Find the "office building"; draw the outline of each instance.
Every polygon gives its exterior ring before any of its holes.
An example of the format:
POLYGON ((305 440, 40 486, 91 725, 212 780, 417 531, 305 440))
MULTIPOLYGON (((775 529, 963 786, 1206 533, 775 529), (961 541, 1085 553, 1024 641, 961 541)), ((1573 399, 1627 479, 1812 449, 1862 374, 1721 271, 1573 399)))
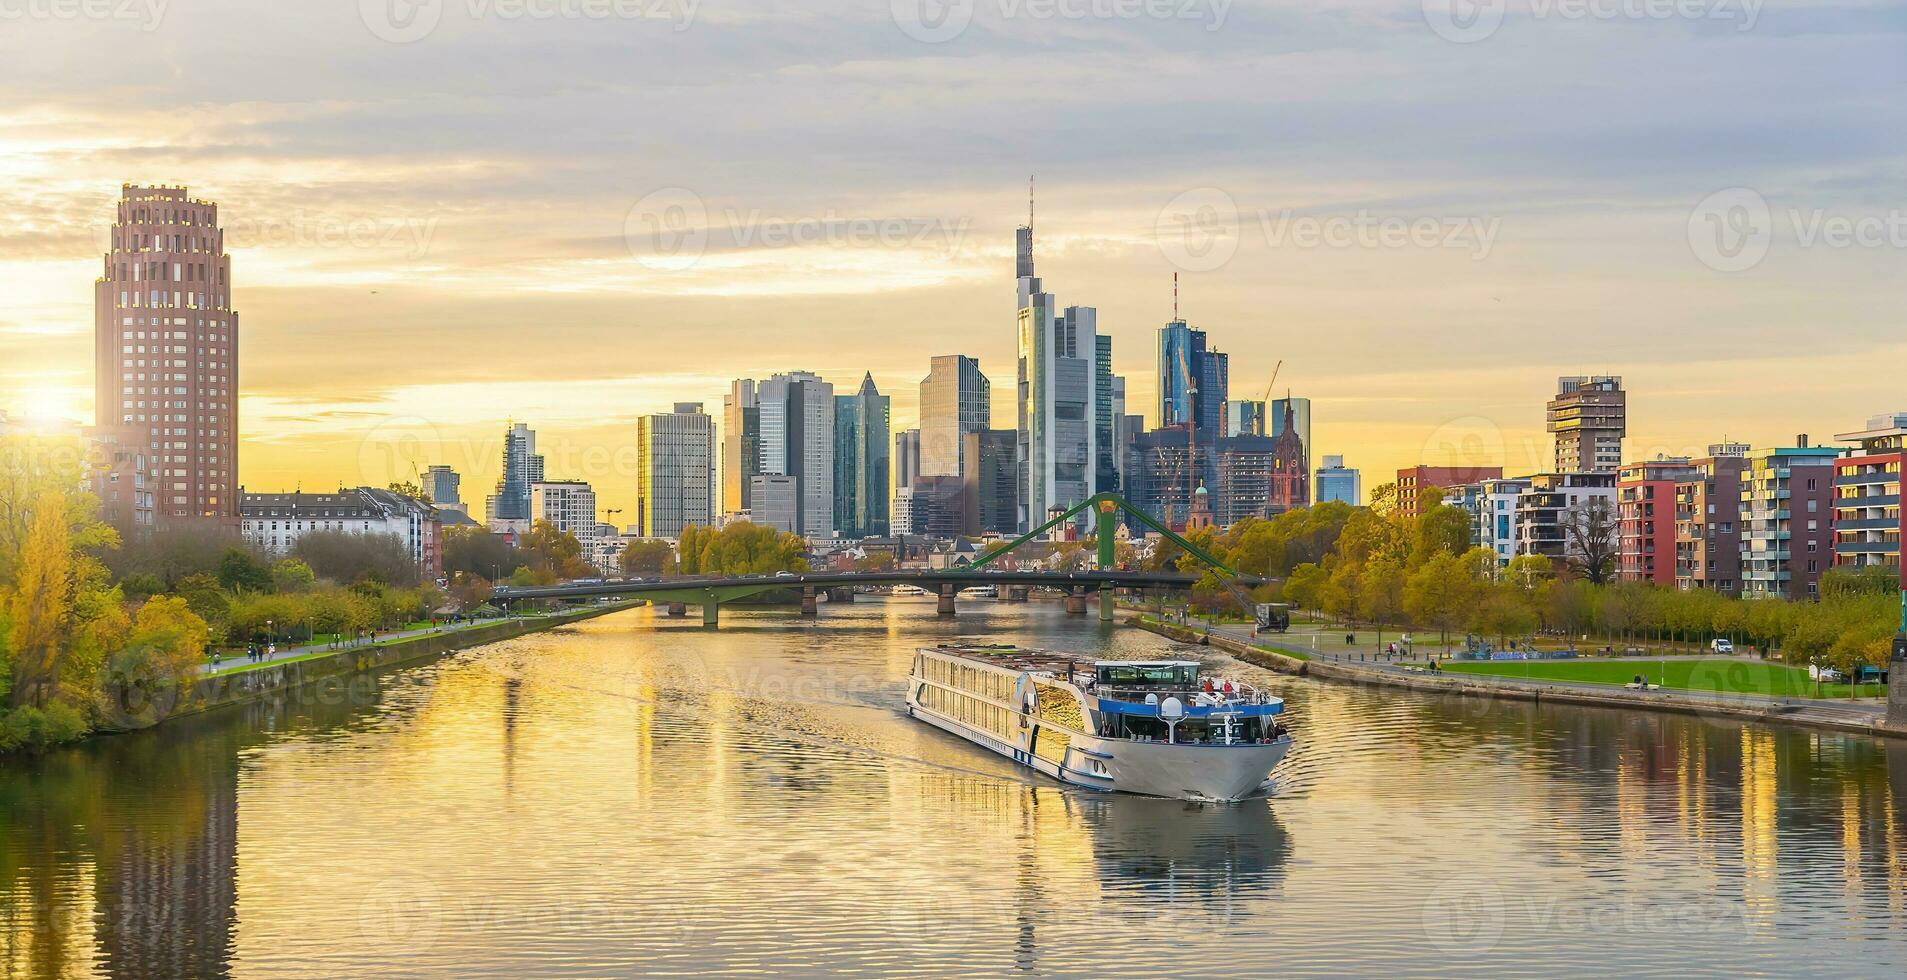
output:
POLYGON ((1017 438, 1014 430, 986 429, 967 433, 965 437, 962 511, 963 533, 972 536, 990 533, 1009 534, 1015 531, 1017 519, 1017 438))
POLYGON ((760 473, 761 450, 760 443, 760 411, 755 380, 739 379, 731 382, 731 389, 724 397, 722 487, 722 513, 733 515, 751 510, 751 479, 760 473))
POLYGON ((123 185, 101 274, 95 284, 95 425, 101 429, 143 428, 153 480, 153 508, 157 522, 206 519, 237 526, 240 502, 237 488, 238 318, 232 299, 231 267, 215 202, 190 197, 186 187, 123 185))
POLYGON ((1361 475, 1358 469, 1345 467, 1343 455, 1324 455, 1322 466, 1316 471, 1315 482, 1316 490, 1314 498, 1317 502, 1338 501, 1357 506, 1362 504, 1361 487, 1361 475))
POLYGON ((1676 588, 1684 590, 1702 588, 1728 595, 1740 594, 1741 579, 1740 481, 1750 447, 1745 444, 1717 444, 1709 446, 1707 456, 1692 461, 1693 475, 1676 483, 1676 588))
POLYGON ((675 403, 672 412, 652 414, 638 418, 637 459, 638 527, 643 537, 677 539, 685 526, 711 527, 716 520, 715 424, 700 402, 675 403))
POLYGON ((1625 464, 1618 469, 1616 514, 1619 541, 1617 575, 1619 580, 1672 586, 1676 579, 1678 487, 1695 480, 1700 472, 1689 458, 1659 456, 1653 460, 1625 464))
POLYGON ((1778 597, 1798 599, 1817 597, 1819 575, 1833 563, 1833 529, 1835 462, 1841 451, 1834 447, 1812 447, 1804 434, 1793 446, 1749 451, 1741 478, 1742 596, 1749 598, 1778 597))
POLYGON ((1224 406, 1224 435, 1229 436, 1252 435, 1267 435, 1266 402, 1259 400, 1242 399, 1227 401, 1224 406))
POLYGON ((835 397, 834 418, 834 529, 843 538, 885 537, 889 533, 890 475, 890 398, 879 394, 868 372, 856 394, 835 397))
POLYGON ((1090 307, 1058 308, 1056 299, 1033 273, 1031 223, 1017 233, 1017 426, 1021 530, 1030 530, 1048 520, 1050 512, 1082 502, 1095 492, 1097 460, 1096 379, 1098 369, 1096 311, 1090 307))
POLYGON ((791 533, 801 534, 799 481, 796 477, 773 474, 759 474, 750 478, 749 494, 751 499, 750 518, 752 523, 791 533))
POLYGON ((1620 465, 1622 456, 1621 445, 1626 432, 1626 395, 1619 376, 1571 376, 1558 379, 1558 395, 1547 404, 1547 430, 1554 435, 1554 467, 1558 473, 1581 472, 1614 473, 1620 465))
POLYGON ((531 485, 529 520, 533 529, 537 522, 546 521, 556 529, 575 538, 581 547, 580 555, 587 561, 597 554, 598 534, 597 497, 591 485, 584 481, 565 480, 561 481, 539 481, 531 485))
POLYGON ((1093 410, 1094 428, 1094 492, 1116 492, 1120 489, 1119 448, 1115 440, 1116 418, 1123 413, 1123 380, 1112 374, 1112 337, 1099 333, 1095 338, 1095 361, 1093 410))
POLYGON ((962 453, 967 433, 988 428, 991 420, 990 383, 975 358, 956 354, 936 356, 930 360, 930 371, 920 384, 918 443, 919 467, 909 477, 909 485, 913 475, 942 476, 962 476, 962 453))
POLYGON ((465 506, 460 497, 460 475, 448 465, 430 465, 422 476, 420 489, 426 501, 440 509, 464 510, 465 506))
POLYGON ((1406 518, 1415 518, 1421 511, 1421 491, 1432 488, 1446 488, 1502 478, 1502 469, 1497 466, 1477 466, 1447 467, 1420 465, 1398 470, 1396 484, 1396 506, 1398 514, 1406 518))
POLYGON ((910 429, 897 432, 894 437, 894 448, 891 464, 895 488, 911 487, 912 483, 920 474, 920 433, 918 429, 910 429))
MULTIPOLYGON (((1112 412, 1111 425, 1113 469, 1116 476, 1115 488, 1122 492, 1125 486, 1126 450, 1135 429, 1132 420, 1136 417, 1126 414, 1126 378, 1114 375, 1111 379, 1112 396, 1110 402, 1112 412)), ((1100 487, 1101 492, 1109 488, 1100 487)), ((1142 429, 1142 421, 1137 426, 1142 429)))
POLYGON ((1177 528, 1197 525, 1192 513, 1195 503, 1205 508, 1204 516, 1217 526, 1228 527, 1250 517, 1268 517, 1308 504, 1309 488, 1294 435, 1282 440, 1266 436, 1222 437, 1196 443, 1200 474, 1196 487, 1189 473, 1191 447, 1188 427, 1176 426, 1140 433, 1128 448, 1128 488, 1125 497, 1136 507, 1177 528))
POLYGON ((1901 481, 1903 461, 1907 461, 1907 411, 1870 417, 1864 429, 1835 437, 1859 447, 1835 462, 1834 564, 1853 569, 1890 565, 1900 574, 1902 588, 1907 590, 1907 571, 1903 571, 1901 545, 1902 533, 1907 527, 1902 518, 1901 481))
MULTIPOLYGON (((834 387, 810 372, 778 373, 757 386, 760 421, 760 474, 796 478, 795 522, 793 532, 812 539, 826 539, 834 536, 834 387)), ((760 515, 758 503, 750 509, 760 515)))
POLYGON ((544 479, 544 458, 536 452, 536 433, 523 423, 514 423, 506 432, 503 449, 502 470, 494 493, 486 499, 486 517, 493 530, 526 531, 531 517, 531 487, 544 479))
POLYGON ((1175 319, 1160 329, 1158 337, 1158 409, 1161 428, 1194 422, 1202 435, 1215 436, 1223 432, 1223 409, 1228 397, 1228 356, 1208 347, 1205 331, 1190 328, 1185 321, 1175 319))

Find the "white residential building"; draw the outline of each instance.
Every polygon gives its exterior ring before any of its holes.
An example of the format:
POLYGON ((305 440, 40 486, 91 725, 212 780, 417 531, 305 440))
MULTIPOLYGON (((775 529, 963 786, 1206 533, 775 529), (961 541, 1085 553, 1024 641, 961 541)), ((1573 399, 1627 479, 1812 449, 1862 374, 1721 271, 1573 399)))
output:
POLYGON ((570 534, 581 546, 581 557, 590 562, 596 557, 599 532, 596 495, 589 483, 582 481, 541 481, 530 485, 530 519, 533 527, 536 521, 547 521, 559 530, 570 534))
POLYGON ((440 542, 441 526, 438 514, 429 504, 382 488, 362 487, 327 493, 247 493, 240 489, 241 534, 251 546, 274 557, 291 554, 301 536, 316 531, 333 531, 361 535, 383 535, 397 538, 420 568, 433 579, 441 575, 440 542))

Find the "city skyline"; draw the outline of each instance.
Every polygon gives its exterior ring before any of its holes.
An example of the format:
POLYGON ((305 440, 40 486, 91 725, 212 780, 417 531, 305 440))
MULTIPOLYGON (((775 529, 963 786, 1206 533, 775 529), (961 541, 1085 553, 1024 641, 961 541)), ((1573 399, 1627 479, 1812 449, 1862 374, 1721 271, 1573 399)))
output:
MULTIPOLYGON (((428 416, 418 404, 407 412, 390 403, 383 409, 318 408, 288 421, 281 408, 249 412, 243 406, 273 399, 241 388, 239 485, 274 488, 331 483, 380 485, 390 480, 409 479, 429 464, 446 463, 483 481, 494 466, 497 419, 433 408, 428 416), (339 450, 354 453, 355 473, 332 464, 339 450), (330 452, 313 457, 314 438, 330 452), (326 436, 314 436, 310 427, 330 428, 326 436), (252 426, 258 413, 257 426, 276 426, 262 433, 252 426)), ((1400 463, 1452 461, 1461 465, 1500 461, 1506 472, 1537 472, 1544 468, 1536 462, 1548 455, 1540 414, 1530 412, 1525 402, 1512 413, 1504 403, 1504 391, 1521 390, 1521 373, 1513 377, 1494 376, 1491 390, 1478 389, 1475 403, 1439 423, 1417 422, 1418 439, 1391 437, 1388 442, 1400 463)), ((509 410, 504 419, 533 417, 556 437, 586 479, 594 481, 609 502, 634 499, 636 477, 633 466, 599 463, 626 454, 627 438, 619 430, 625 417, 589 412, 590 397, 571 392, 553 399, 550 391, 529 392, 523 401, 549 411, 509 410)), ((1313 451, 1338 450, 1368 472, 1389 472, 1381 444, 1360 451, 1352 433, 1372 424, 1369 406, 1384 399, 1370 395, 1317 396, 1326 403, 1313 451)), ((1657 454, 1686 455, 1717 439, 1743 439, 1748 417, 1738 417, 1728 431, 1715 431, 1716 421, 1700 417, 1684 423, 1686 443, 1666 441, 1656 412, 1638 411, 1638 436, 1629 439, 1628 459, 1657 454)), ((735 373, 723 378, 683 376, 625 378, 618 382, 584 380, 560 387, 596 390, 603 399, 623 399, 622 389, 707 391, 703 401, 717 403, 735 373)), ((906 377, 921 370, 903 362, 891 368, 848 367, 821 369, 822 376, 872 374, 884 390, 896 391, 894 421, 896 430, 918 421, 919 410, 906 377)), ((1114 344, 1114 371, 1133 379, 1128 396, 1150 389, 1156 406, 1156 374, 1134 363, 1134 345, 1114 344)), ((43 386, 15 393, 15 415, 52 413, 74 418, 43 386)), ((974 329, 959 333, 959 352, 988 363, 989 355, 970 353, 1000 348, 1005 329, 974 329)), ((1641 406, 1686 398, 1691 390, 1686 375, 1664 380, 1667 391, 1638 389, 1641 406)), ((1253 340, 1250 329, 1207 324, 1202 318, 1186 317, 1195 329, 1211 328, 1227 347, 1253 340)), ((1790 416, 1766 424, 1769 435, 1745 437, 1749 440, 1783 441, 1801 423, 1790 416)), ((1338 381, 1308 378, 1300 372, 1292 383, 1312 393, 1334 391, 1338 381)), ((836 359, 885 360, 880 350, 827 352, 836 359)), ((235 306, 244 304, 243 261, 235 258, 235 306)), ((245 225, 256 217, 231 218, 231 208, 225 205, 226 223, 245 225)), ((1812 428, 1822 434, 1841 425, 1832 419, 1812 428)), ((240 345, 240 356, 259 355, 256 344, 240 345)), ((1883 409, 1867 406, 1848 415, 1859 418, 1883 409)), ((1011 393, 1001 391, 993 397, 995 412, 1011 393)), ((663 398, 656 412, 685 399, 663 398)), ((629 425, 648 412, 636 412, 626 417, 629 425)), ((1050 261, 1044 239, 1042 235, 1042 262, 1050 261)), ((915 363, 937 354, 911 354, 915 363)), ((265 329, 248 317, 248 330, 265 329)), ((994 363, 1011 359, 1005 354, 994 354, 994 363)), ((409 397, 393 390, 391 402, 409 397)), ((488 397, 485 402, 493 412, 498 400, 488 397)), ((524 387, 503 380, 505 390, 524 387)), ((1243 390, 1252 388, 1247 374, 1243 390)), ((196 190, 193 198, 208 198, 196 190)), ((1156 327, 1139 327, 1149 334, 1156 327)))

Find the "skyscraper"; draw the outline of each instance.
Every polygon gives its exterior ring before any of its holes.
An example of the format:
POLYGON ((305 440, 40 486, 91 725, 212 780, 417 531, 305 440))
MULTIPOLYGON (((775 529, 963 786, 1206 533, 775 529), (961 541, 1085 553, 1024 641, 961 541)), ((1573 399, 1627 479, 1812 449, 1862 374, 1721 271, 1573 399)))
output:
POLYGON ((856 394, 835 396, 834 415, 834 528, 841 536, 853 538, 885 536, 889 528, 889 449, 890 397, 879 394, 868 372, 856 394))
POLYGON ((638 419, 638 485, 640 534, 654 538, 678 538, 686 525, 709 526, 715 522, 714 484, 715 428, 713 418, 704 412, 702 403, 676 403, 671 413, 652 414, 638 419))
POLYGON ((1013 533, 1017 520, 1017 475, 1016 460, 1017 436, 1013 430, 988 429, 966 433, 965 440, 966 471, 963 475, 963 534, 1013 533))
POLYGON ((1227 401, 1224 408, 1224 436, 1256 435, 1267 435, 1266 402, 1258 400, 1243 399, 1227 401))
POLYGON ((920 383, 920 475, 939 476, 957 476, 963 474, 962 454, 965 433, 987 428, 990 423, 990 382, 980 369, 978 359, 957 354, 936 356, 931 359, 929 373, 920 383))
POLYGON ((589 483, 575 480, 547 481, 538 480, 530 486, 529 518, 531 522, 547 521, 555 528, 574 537, 581 546, 580 556, 585 560, 593 560, 597 553, 599 527, 596 494, 589 483))
POLYGON ((502 471, 493 494, 486 499, 486 513, 489 524, 505 528, 527 529, 531 516, 531 487, 544 479, 544 458, 536 453, 536 433, 523 423, 515 423, 506 431, 502 460, 502 471))
POLYGON ((916 429, 898 431, 894 437, 894 451, 891 463, 895 488, 901 489, 909 488, 920 474, 921 457, 920 446, 920 431, 916 429))
POLYGON ((1558 395, 1547 403, 1547 429, 1555 436, 1554 467, 1558 473, 1584 472, 1615 473, 1622 462, 1622 440, 1626 433, 1626 393, 1622 388, 1620 376, 1570 376, 1558 378, 1558 395))
POLYGON ((1018 527, 1028 531, 1048 520, 1049 511, 1074 505, 1095 493, 1097 456, 1096 381, 1098 358, 1096 311, 1091 307, 1068 307, 1062 312, 1033 271, 1031 221, 1017 236, 1017 429, 1021 503, 1018 527))
POLYGON ((1117 491, 1120 486, 1118 459, 1118 445, 1115 439, 1114 424, 1119 414, 1123 414, 1123 381, 1112 374, 1112 338, 1108 335, 1095 335, 1094 403, 1095 491, 1117 491))
POLYGON ((99 428, 143 427, 156 485, 153 508, 159 522, 215 518, 237 526, 240 504, 236 479, 238 317, 232 303, 230 269, 215 203, 190 197, 185 187, 123 185, 102 274, 95 284, 95 416, 99 428))
POLYGON ((730 392, 724 397, 722 488, 722 513, 735 514, 751 509, 751 478, 760 472, 760 412, 755 381, 748 379, 733 381, 730 392))
POLYGON ((1361 504, 1361 475, 1358 469, 1345 467, 1343 455, 1324 455, 1322 466, 1316 471, 1315 478, 1316 493, 1314 498, 1316 502, 1340 501, 1356 506, 1361 504))
POLYGON ((1195 421, 1201 433, 1216 436, 1222 432, 1224 404, 1228 396, 1229 371, 1227 355, 1208 348, 1205 331, 1190 328, 1185 320, 1173 320, 1159 330, 1158 375, 1159 419, 1162 427, 1195 421))
POLYGON ((422 478, 423 484, 420 488, 426 500, 437 507, 462 510, 464 506, 460 496, 460 475, 448 465, 439 464, 429 466, 422 478))
POLYGON ((834 387, 810 372, 794 372, 775 375, 757 386, 760 421, 759 474, 795 477, 794 533, 821 540, 834 535, 834 387))

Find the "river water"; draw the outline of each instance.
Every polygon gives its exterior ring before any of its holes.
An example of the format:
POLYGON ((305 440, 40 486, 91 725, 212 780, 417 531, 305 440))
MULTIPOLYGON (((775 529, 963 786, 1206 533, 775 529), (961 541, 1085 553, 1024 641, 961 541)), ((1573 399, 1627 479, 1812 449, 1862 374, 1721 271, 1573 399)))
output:
POLYGON ((1420 696, 1275 676, 1138 631, 1062 614, 1055 604, 964 603, 954 621, 936 617, 931 599, 832 606, 806 623, 787 610, 725 611, 719 632, 637 610, 482 648, 283 704, 231 710, 0 767, 0 975, 13 976, 573 976, 718 974, 990 976, 1545 975, 1598 973, 1900 975, 1907 962, 1907 744, 1689 718, 1420 696), (1120 658, 1194 654, 1281 692, 1298 741, 1272 798, 1208 807, 1065 788, 903 715, 903 680, 913 648, 957 636, 984 636, 1120 658))

